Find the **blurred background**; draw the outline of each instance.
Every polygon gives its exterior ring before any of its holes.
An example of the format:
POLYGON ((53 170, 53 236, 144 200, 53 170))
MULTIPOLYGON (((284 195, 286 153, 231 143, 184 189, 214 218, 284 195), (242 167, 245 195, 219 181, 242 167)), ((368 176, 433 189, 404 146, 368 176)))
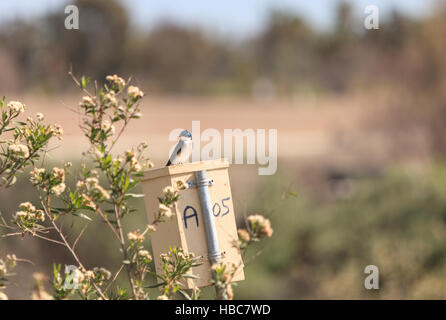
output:
MULTIPOLYGON (((230 174, 234 203, 240 226, 246 214, 260 213, 270 217, 275 231, 273 237, 256 248, 263 254, 246 262, 246 278, 235 290, 237 299, 382 299, 445 298, 446 294, 446 92, 446 3, 442 1, 403 0, 351 1, 258 0, 213 2, 205 1, 80 0, 67 2, 63 0, 0 1, 0 95, 25 102, 30 113, 43 112, 48 122, 61 124, 65 130, 64 140, 54 144, 45 165, 61 165, 65 160, 80 164, 80 154, 89 147, 78 126, 79 117, 69 109, 77 106, 81 96, 67 73, 71 67, 76 75, 85 75, 100 81, 107 75, 116 73, 133 81, 146 93, 143 103, 143 116, 122 137, 120 149, 148 140, 150 155, 157 166, 165 164, 171 143, 167 135, 174 128, 190 128, 192 120, 201 120, 201 129, 278 129, 278 172, 271 176, 257 176, 257 165, 231 165, 230 174), (80 30, 66 30, 64 7, 72 2, 80 8, 80 30), (380 290, 365 290, 364 267, 375 264, 380 270, 380 290), (379 9, 379 30, 365 30, 366 5, 376 5, 379 9)), ((56 245, 27 237, 20 239, 0 238, 0 255, 13 252, 20 257, 32 260, 36 265, 20 264, 7 293, 11 299, 29 299, 33 287, 32 272, 41 271, 51 277, 52 263, 74 264, 69 254, 56 245)), ((88 267, 103 266, 113 271, 119 266, 120 253, 107 230, 99 223, 91 226, 78 246, 79 255, 88 267)), ((7 218, 12 215, 21 201, 36 199, 37 195, 28 182, 28 175, 24 173, 16 186, 0 194, 0 209, 7 218)), ((127 223, 128 228, 142 228, 146 222, 143 204, 137 201, 138 211, 127 223)), ((84 223, 67 221, 66 230, 73 239, 84 223)), ((212 297, 212 291, 204 290, 204 297, 212 297)))

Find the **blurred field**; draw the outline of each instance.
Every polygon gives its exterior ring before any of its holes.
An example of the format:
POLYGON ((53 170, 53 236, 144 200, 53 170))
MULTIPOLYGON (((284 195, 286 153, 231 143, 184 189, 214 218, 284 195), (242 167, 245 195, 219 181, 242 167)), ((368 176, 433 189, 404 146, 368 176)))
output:
MULTIPOLYGON (((225 129, 278 129, 278 156, 283 159, 296 159, 295 165, 308 161, 312 162, 316 159, 323 161, 329 156, 332 162, 354 161, 356 157, 364 157, 370 162, 381 162, 390 161, 388 149, 392 143, 379 126, 373 126, 373 119, 378 119, 379 115, 384 116, 392 107, 394 97, 387 94, 359 95, 347 95, 299 96, 280 98, 276 100, 263 102, 250 97, 153 96, 149 92, 142 105, 143 118, 135 122, 129 127, 118 146, 118 151, 140 141, 149 141, 150 154, 156 164, 164 164, 170 148, 174 143, 168 141, 170 131, 176 128, 191 128, 192 121, 200 121, 202 131, 208 128, 214 128, 221 132, 225 129), (364 140, 368 141, 367 145, 361 144, 364 140)), ((49 122, 61 124, 64 129, 64 141, 53 145, 52 154, 56 157, 77 155, 79 150, 88 146, 79 128, 80 116, 75 112, 82 95, 71 95, 25 95, 22 99, 27 105, 30 113, 42 112, 49 122)), ((421 140, 426 133, 419 128, 418 132, 406 131, 405 135, 415 146, 426 142, 421 140)))

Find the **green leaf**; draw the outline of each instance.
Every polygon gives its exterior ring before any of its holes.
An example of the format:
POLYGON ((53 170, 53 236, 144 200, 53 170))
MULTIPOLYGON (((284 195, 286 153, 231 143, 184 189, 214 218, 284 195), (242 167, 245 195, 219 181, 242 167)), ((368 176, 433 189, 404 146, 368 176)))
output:
POLYGON ((91 218, 82 213, 78 214, 74 214, 77 215, 80 217, 89 221, 93 221, 91 218))
POLYGON ((199 276, 198 276, 191 274, 185 274, 181 277, 185 278, 198 279, 199 279, 199 276))
POLYGON ((178 291, 188 300, 192 300, 192 298, 184 291, 180 289, 178 291))
POLYGON ((145 288, 154 288, 162 286, 167 284, 166 282, 162 282, 160 283, 154 284, 156 285, 145 286, 145 288))
POLYGON ((133 198, 143 198, 144 196, 144 194, 136 194, 132 193, 128 193, 125 195, 133 198))
POLYGON ((87 77, 86 79, 85 76, 82 76, 81 79, 81 86, 84 90, 89 83, 90 81, 90 78, 87 77))

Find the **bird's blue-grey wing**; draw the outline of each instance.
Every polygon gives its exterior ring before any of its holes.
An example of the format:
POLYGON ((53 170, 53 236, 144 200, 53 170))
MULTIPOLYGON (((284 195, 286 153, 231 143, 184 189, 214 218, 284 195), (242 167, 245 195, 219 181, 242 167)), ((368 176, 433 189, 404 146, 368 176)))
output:
POLYGON ((180 155, 182 147, 183 147, 184 141, 182 140, 180 140, 174 149, 169 159, 170 162, 173 162, 176 157, 180 155))

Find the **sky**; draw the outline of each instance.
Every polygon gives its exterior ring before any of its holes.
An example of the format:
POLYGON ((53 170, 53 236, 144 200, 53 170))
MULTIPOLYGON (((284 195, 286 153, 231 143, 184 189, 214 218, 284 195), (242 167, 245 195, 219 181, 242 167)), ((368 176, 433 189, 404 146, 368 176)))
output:
MULTIPOLYGON (((132 25, 150 28, 163 20, 167 20, 183 24, 203 26, 209 30, 227 34, 244 36, 252 34, 260 30, 264 24, 268 11, 272 8, 281 8, 298 14, 313 24, 316 28, 327 29, 332 25, 335 10, 338 0, 199 0, 119 0, 130 10, 132 25)), ((364 10, 367 5, 377 5, 380 11, 380 17, 384 17, 395 8, 413 17, 428 15, 435 7, 435 3, 440 0, 348 0, 352 5, 357 16, 365 16, 364 10)), ((63 10, 64 6, 75 1, 65 0, 0 0, 0 20, 18 17, 29 19, 43 14, 49 10, 63 10)))

